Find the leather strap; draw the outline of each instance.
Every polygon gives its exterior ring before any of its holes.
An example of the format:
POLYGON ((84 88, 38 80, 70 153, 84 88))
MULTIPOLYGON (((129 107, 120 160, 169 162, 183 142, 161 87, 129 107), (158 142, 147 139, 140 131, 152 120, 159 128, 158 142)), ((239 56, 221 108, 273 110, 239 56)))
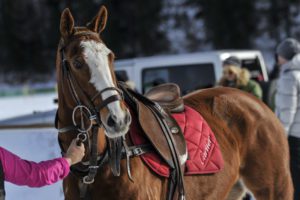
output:
POLYGON ((58 108, 56 111, 55 119, 54 121, 55 127, 59 133, 65 133, 70 131, 74 131, 78 130, 78 127, 74 126, 75 125, 67 126, 62 128, 58 128, 59 117, 58 116, 58 108))
POLYGON ((113 95, 109 97, 104 100, 100 105, 96 107, 96 110, 99 111, 101 110, 106 106, 111 103, 115 101, 119 101, 123 99, 122 98, 120 95, 113 95))
MULTIPOLYGON (((129 150, 128 154, 129 152, 130 157, 134 157, 142 155, 154 151, 154 149, 151 144, 144 144, 140 145, 132 146, 128 147, 129 150)), ((71 168, 71 172, 78 177, 83 177, 87 175, 89 170, 88 166, 79 163, 77 164, 72 166, 71 168)), ((108 156, 108 152, 106 151, 98 160, 97 164, 98 166, 98 170, 102 168, 105 164, 107 164, 109 159, 108 156)), ((125 149, 122 149, 122 159, 125 159, 126 157, 126 153, 125 149)))
POLYGON ((169 187, 170 191, 169 191, 167 200, 175 200, 177 195, 176 194, 176 189, 174 188, 178 188, 179 196, 176 198, 181 199, 185 199, 185 194, 183 174, 181 168, 180 159, 179 161, 178 155, 179 155, 177 151, 175 142, 174 142, 172 134, 165 120, 164 121, 164 116, 162 115, 161 110, 157 104, 156 107, 149 107, 153 112, 161 125, 161 128, 163 128, 163 132, 165 135, 167 139, 169 147, 170 148, 174 163, 175 167, 176 168, 172 169, 171 176, 171 181, 169 183, 169 187))
POLYGON ((97 164, 98 151, 97 151, 98 133, 98 128, 97 126, 93 126, 92 129, 92 139, 91 150, 90 163, 89 168, 89 172, 87 176, 83 177, 83 182, 94 182, 94 179, 97 173, 99 166, 97 164))

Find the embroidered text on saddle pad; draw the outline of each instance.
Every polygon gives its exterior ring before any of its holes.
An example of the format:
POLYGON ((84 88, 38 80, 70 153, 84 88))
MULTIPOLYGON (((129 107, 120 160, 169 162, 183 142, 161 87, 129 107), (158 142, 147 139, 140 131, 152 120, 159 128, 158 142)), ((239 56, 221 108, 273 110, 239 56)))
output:
MULTIPOLYGON (((222 156, 220 149, 213 132, 212 131, 207 123, 199 113, 193 109, 185 105, 185 111, 181 113, 177 113, 171 114, 180 126, 184 135, 187 144, 188 152, 189 157, 186 163, 185 175, 206 174, 219 172, 222 169, 224 164, 222 156)), ((169 173, 170 173, 168 165, 155 153, 148 153, 141 156, 143 161, 155 172, 161 176, 165 177, 169 177, 169 173)), ((147 142, 141 130, 137 124, 137 120, 133 118, 130 134, 132 140, 135 145, 143 144, 147 143, 147 142)))

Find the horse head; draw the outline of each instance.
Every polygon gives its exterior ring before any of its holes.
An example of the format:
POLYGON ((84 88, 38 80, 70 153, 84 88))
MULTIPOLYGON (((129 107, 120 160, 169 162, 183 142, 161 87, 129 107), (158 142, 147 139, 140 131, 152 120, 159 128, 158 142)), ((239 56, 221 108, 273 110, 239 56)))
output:
MULTIPOLYGON (((83 104, 90 100, 96 108, 102 108, 98 110, 99 114, 99 118, 104 126, 106 135, 111 138, 122 136, 128 132, 130 121, 130 115, 121 98, 120 99, 109 102, 109 98, 115 95, 120 95, 116 85, 116 80, 113 67, 114 55, 112 51, 105 45, 100 36, 102 31, 105 29, 107 18, 107 10, 103 5, 98 13, 86 27, 74 27, 74 20, 69 9, 65 9, 62 14, 60 24, 61 40, 64 56, 64 62, 66 62, 73 77, 77 85, 74 85, 74 92, 78 92, 78 98, 83 104), (107 102, 108 99, 107 105, 102 104, 107 102)), ((75 107, 74 103, 70 102, 70 107, 75 107)))
MULTIPOLYGON (((65 9, 61 15, 60 26, 61 39, 59 45, 57 53, 57 61, 56 65, 57 71, 58 85, 59 103, 58 116, 59 120, 58 125, 60 129, 72 125, 73 129, 66 130, 66 132, 70 131, 77 132, 77 136, 83 136, 83 141, 92 139, 91 132, 92 126, 97 126, 100 132, 104 132, 109 141, 113 141, 124 136, 128 132, 131 121, 131 117, 129 112, 125 105, 121 91, 117 88, 117 83, 113 68, 114 56, 113 52, 105 45, 101 38, 101 33, 105 28, 107 20, 107 12, 106 7, 102 6, 96 16, 84 27, 74 27, 74 19, 69 9, 65 9)), ((59 138, 62 144, 64 150, 75 135, 70 134, 59 134, 59 138)), ((102 149, 107 148, 103 146, 104 142, 102 140, 102 149)), ((85 143, 90 149, 92 145, 85 143)))

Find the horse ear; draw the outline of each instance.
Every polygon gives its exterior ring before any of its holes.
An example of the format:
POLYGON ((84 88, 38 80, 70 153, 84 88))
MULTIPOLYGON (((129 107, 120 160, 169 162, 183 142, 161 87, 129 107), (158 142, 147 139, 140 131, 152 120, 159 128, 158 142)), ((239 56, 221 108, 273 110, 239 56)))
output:
POLYGON ((60 31, 63 38, 65 39, 72 35, 74 31, 74 19, 69 9, 70 8, 65 8, 61 16, 60 23, 60 31))
POLYGON ((100 10, 99 10, 97 15, 94 17, 92 21, 87 24, 87 28, 88 28, 93 31, 99 33, 101 33, 105 28, 107 20, 108 12, 105 6, 101 6, 100 10))

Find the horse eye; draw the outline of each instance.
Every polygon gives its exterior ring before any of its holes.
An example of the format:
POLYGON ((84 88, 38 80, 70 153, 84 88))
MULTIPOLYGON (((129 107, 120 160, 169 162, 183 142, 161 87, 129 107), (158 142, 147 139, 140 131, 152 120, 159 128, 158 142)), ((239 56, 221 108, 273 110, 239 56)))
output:
POLYGON ((81 69, 83 65, 79 60, 75 60, 74 62, 73 60, 73 64, 75 68, 80 69, 81 69))

